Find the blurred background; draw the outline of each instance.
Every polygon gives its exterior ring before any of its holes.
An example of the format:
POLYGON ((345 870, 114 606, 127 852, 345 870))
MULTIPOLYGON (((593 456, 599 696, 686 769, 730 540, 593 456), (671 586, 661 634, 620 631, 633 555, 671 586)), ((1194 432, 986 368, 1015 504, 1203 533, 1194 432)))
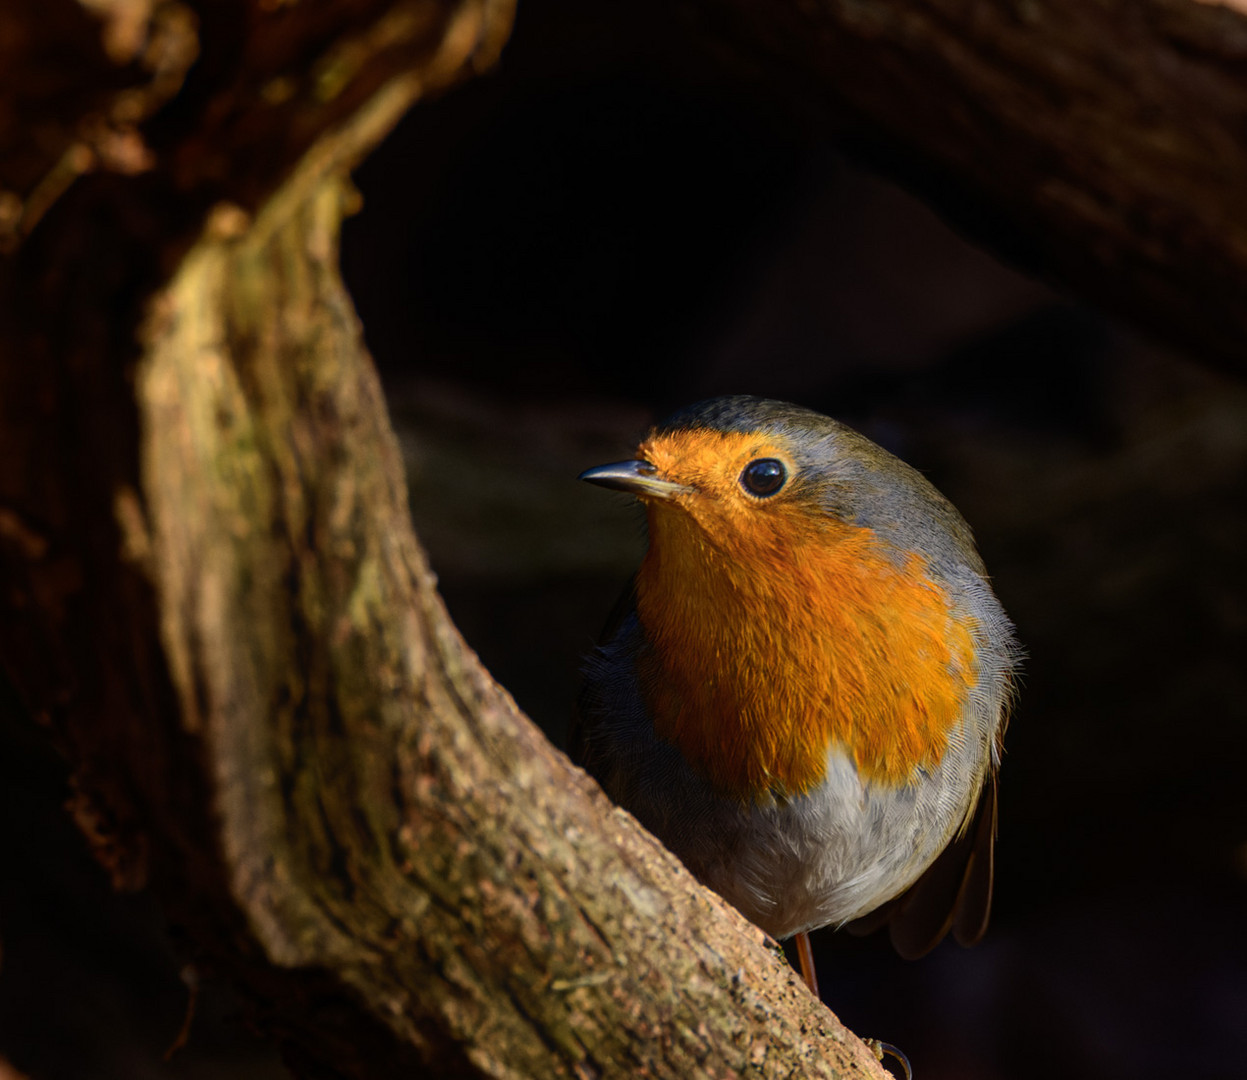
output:
MULTIPOLYGON (((677 406, 724 392, 786 397, 845 420, 925 472, 965 514, 1029 656, 1003 768, 995 920, 984 943, 969 951, 947 942, 919 963, 896 959, 885 938, 815 934, 824 1000, 852 1029, 902 1046, 921 1080, 1247 1076, 1247 589, 1247 390, 1242 375, 1160 344, 993 259, 875 171, 851 137, 760 76, 716 55, 674 5, 529 0, 498 70, 414 111, 356 175, 365 207, 346 227, 342 265, 385 384, 410 477, 413 514, 453 616, 471 645, 552 739, 562 740, 584 657, 643 549, 642 515, 627 499, 574 482, 582 468, 628 456, 649 424, 677 406)), ((4 869, 0 874, 0 1052, 33 1077, 280 1077, 276 1054, 244 1029, 227 988, 207 979, 186 1048, 165 1064, 188 1000, 179 955, 149 900, 114 895, 63 812, 60 773, 36 746, 18 744, 0 759, 4 869)))

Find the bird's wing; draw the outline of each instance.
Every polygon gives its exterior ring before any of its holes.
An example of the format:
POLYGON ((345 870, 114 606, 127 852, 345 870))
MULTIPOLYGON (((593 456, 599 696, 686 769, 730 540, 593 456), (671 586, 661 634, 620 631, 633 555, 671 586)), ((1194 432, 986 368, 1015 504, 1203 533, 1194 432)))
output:
MULTIPOLYGON (((583 689, 569 722, 566 747, 568 755, 574 763, 582 766, 592 773, 593 769, 587 761, 588 748, 585 729, 583 699, 584 693, 583 689)), ((636 586, 634 577, 624 589, 611 610, 598 640, 600 646, 612 641, 636 607, 636 586)))

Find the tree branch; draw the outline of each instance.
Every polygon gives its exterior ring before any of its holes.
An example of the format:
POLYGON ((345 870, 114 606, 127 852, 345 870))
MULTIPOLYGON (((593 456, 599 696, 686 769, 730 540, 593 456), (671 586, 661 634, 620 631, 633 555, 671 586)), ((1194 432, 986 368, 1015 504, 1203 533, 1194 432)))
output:
MULTIPOLYGON (((337 231, 353 200, 347 172, 417 96, 458 76, 510 13, 469 0, 456 4, 398 4, 348 37, 377 44, 402 14, 409 28, 405 63, 371 85, 304 146, 292 136, 246 175, 223 177, 213 163, 254 139, 254 126, 207 107, 136 176, 81 176, 32 222, 2 284, 13 303, 0 379, 0 427, 10 452, 0 467, 0 539, 5 605, 0 642, 8 676, 62 742, 78 789, 75 811, 120 886, 151 885, 199 950, 199 964, 225 972, 246 988, 300 1073, 388 1077, 403 1068, 463 1076, 596 1076, 632 1068, 667 1077, 883 1075, 870 1054, 809 994, 765 936, 705 889, 543 738, 485 672, 450 623, 410 524, 405 484, 381 392, 338 272, 337 231), (285 176, 253 212, 246 193, 285 176)), ((278 18, 255 12, 255 37, 239 45, 252 59, 278 18)), ((319 25, 319 41, 337 57, 350 50, 319 25)), ((236 74, 232 85, 258 85, 272 71, 236 74)))
POLYGON ((180 707, 182 736, 191 738, 219 819, 219 856, 231 895, 268 964, 287 971, 321 970, 430 1063, 494 1075, 597 1075, 639 1058, 654 1075, 690 1077, 740 1073, 834 1075, 869 1058, 802 988, 757 931, 691 881, 680 866, 546 742, 481 668, 449 623, 410 527, 399 454, 336 267, 343 189, 333 175, 296 175, 241 236, 211 236, 194 248, 153 308, 138 378, 146 531, 126 546, 151 551, 163 642, 180 707))
POLYGON ((941 0, 820 0, 814 3, 774 3, 769 0, 695 0, 707 18, 752 64, 769 57, 768 77, 795 86, 802 102, 826 101, 857 119, 857 135, 882 159, 986 245, 1047 278, 1188 345, 1241 366, 1247 322, 1247 145, 1242 136, 1247 115, 1247 19, 1242 4, 1200 0, 1031 0, 1004 4, 941 0))

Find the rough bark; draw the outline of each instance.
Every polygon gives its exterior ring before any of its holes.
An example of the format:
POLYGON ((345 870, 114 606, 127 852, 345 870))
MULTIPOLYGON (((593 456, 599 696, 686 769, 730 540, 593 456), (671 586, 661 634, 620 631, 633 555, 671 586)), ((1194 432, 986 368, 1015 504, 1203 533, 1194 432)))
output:
MULTIPOLYGON (((655 1076, 876 1074, 874 1060, 802 987, 761 935, 703 889, 545 742, 477 663, 449 622, 408 520, 405 489, 379 389, 337 272, 337 226, 353 200, 346 174, 410 103, 494 59, 510 20, 507 0, 210 4, 93 0, 100 22, 70 0, 21 0, 0 13, 0 86, 13 106, 0 115, 0 590, 3 669, 73 764, 77 815, 119 885, 155 889, 209 964, 244 983, 304 1074, 391 1075, 405 1065, 452 1075, 586 1076, 645 1069, 655 1076)), ((1040 0, 1009 6, 948 1, 710 5, 701 7, 753 32, 754 47, 802 64, 815 89, 833 94, 1006 218, 1038 264, 1212 349, 1238 349, 1247 316, 1247 153, 1239 138, 1247 94, 1236 73, 1247 47, 1244 19, 1228 8, 1166 0, 1137 5, 1040 0)))
POLYGON ((207 85, 182 126, 162 112, 164 146, 144 144, 121 172, 82 142, 51 156, 94 165, 41 207, 25 199, 10 237, 20 249, 6 268, 5 360, 0 366, 0 533, 5 673, 61 744, 75 774, 77 816, 120 886, 154 888, 207 966, 239 981, 301 1075, 600 1076, 632 1070, 673 1077, 881 1075, 872 1055, 811 996, 765 937, 705 890, 542 737, 483 669, 450 623, 410 524, 405 483, 381 392, 337 268, 339 223, 354 201, 347 172, 411 102, 491 56, 510 8, 467 0, 458 4, 332 5, 250 11, 250 23, 181 24, 204 61, 234 35, 235 67, 226 84, 207 85), (292 85, 265 90, 294 53, 317 77, 299 111, 269 115, 292 85), (263 145, 266 152, 226 170, 221 163, 263 145), (244 87, 262 87, 244 108, 244 87))
POLYGON ((803 103, 830 102, 839 114, 854 117, 867 152, 919 187, 967 231, 1025 267, 1174 339, 1241 367, 1247 323, 1247 119, 1247 20, 1242 3, 1211 0, 1020 0, 1004 3, 969 0, 819 0, 807 3, 749 0, 694 0, 708 22, 752 64, 768 60, 767 79, 794 84, 803 103))
POLYGON ((337 278, 335 243, 344 192, 329 178, 297 176, 237 239, 219 233, 195 247, 154 305, 138 375, 144 520, 136 512, 122 546, 142 553, 156 582, 161 631, 185 735, 192 739, 219 817, 220 859, 232 896, 269 965, 289 971, 322 970, 439 1070, 502 1076, 600 1075, 634 1061, 660 1076, 716 1076, 742 1073, 836 1075, 868 1063, 753 929, 689 881, 681 868, 557 753, 485 673, 450 625, 408 521, 405 486, 379 387, 362 350, 350 303, 337 278))

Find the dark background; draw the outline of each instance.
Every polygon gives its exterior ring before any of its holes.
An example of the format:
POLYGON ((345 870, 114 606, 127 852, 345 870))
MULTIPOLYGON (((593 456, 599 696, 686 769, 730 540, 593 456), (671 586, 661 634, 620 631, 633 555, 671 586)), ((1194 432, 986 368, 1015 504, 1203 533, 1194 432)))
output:
MULTIPOLYGON (((626 500, 574 482, 581 468, 627 456, 652 419, 700 397, 740 391, 789 398, 846 420, 923 470, 965 513, 1029 656, 1003 770, 996 910, 987 939, 972 951, 948 943, 916 964, 896 959, 884 938, 815 934, 825 1001, 854 1029, 905 1048, 920 1078, 1240 1077, 1247 1074, 1247 576, 1247 390, 1240 375, 1155 342, 994 260, 878 174, 879 149, 766 73, 742 70, 675 7, 531 0, 497 72, 416 109, 357 175, 365 206, 344 235, 343 266, 388 391, 411 480, 413 512, 454 618, 489 667, 554 739, 562 738, 583 656, 642 551, 641 517, 626 500)), ((227 988, 207 978, 187 1049, 162 1065, 186 1008, 181 955, 150 899, 114 895, 63 811, 64 777, 52 756, 6 727, 0 758, 0 1053, 34 1078, 281 1076, 274 1053, 244 1029, 227 988)), ((964 207, 957 224, 998 249, 1011 248, 964 207)))

